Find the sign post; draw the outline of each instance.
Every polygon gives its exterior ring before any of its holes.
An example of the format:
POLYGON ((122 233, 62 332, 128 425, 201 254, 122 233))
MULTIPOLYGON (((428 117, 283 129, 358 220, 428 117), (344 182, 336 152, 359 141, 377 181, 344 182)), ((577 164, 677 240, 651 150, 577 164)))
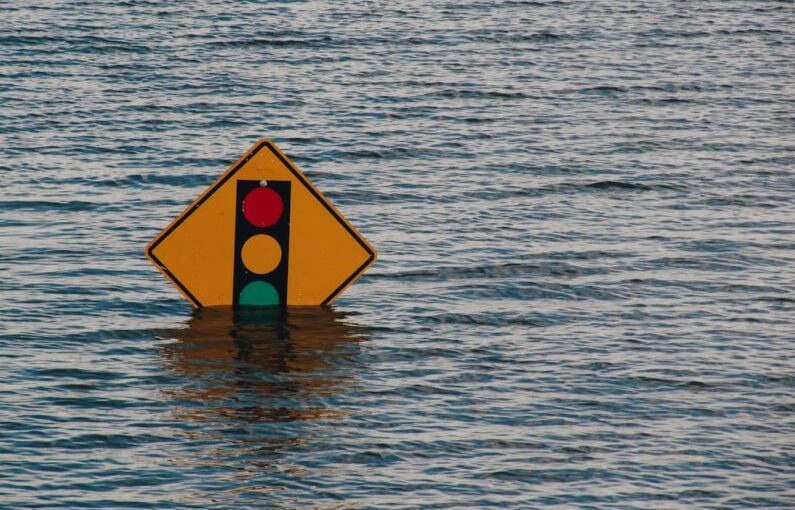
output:
POLYGON ((147 257, 195 307, 226 305, 278 306, 293 305, 329 305, 376 260, 376 251, 282 152, 270 140, 260 140, 166 228, 151 241, 146 249, 147 257))

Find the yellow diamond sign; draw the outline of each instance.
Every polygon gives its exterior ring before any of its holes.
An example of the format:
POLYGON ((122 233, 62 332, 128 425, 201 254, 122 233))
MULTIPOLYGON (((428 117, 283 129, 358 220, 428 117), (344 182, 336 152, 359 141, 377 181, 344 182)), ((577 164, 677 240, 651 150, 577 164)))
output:
POLYGON ((332 302, 376 260, 375 250, 284 154, 270 140, 260 140, 148 245, 146 251, 148 258, 194 306, 241 305, 245 306, 324 305, 332 302))

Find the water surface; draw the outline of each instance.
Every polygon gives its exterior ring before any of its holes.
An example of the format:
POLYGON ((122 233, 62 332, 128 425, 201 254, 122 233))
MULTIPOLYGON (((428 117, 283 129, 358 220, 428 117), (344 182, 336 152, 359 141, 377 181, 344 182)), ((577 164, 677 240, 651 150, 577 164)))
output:
POLYGON ((792 508, 795 504, 794 344, 795 274, 793 3, 770 1, 635 2, 619 1, 301 2, 6 2, 0 12, 0 508, 493 508, 688 509, 792 508), (330 309, 253 313, 192 309, 143 257, 145 244, 260 137, 273 138, 379 250, 379 262, 330 309))

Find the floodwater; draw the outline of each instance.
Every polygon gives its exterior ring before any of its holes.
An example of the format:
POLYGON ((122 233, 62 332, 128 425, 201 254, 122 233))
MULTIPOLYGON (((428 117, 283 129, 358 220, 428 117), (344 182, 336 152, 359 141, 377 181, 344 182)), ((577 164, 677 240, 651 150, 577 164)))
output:
POLYGON ((544 1, 271 2, 38 2, 4 0, 0 10, 0 508, 21 508, 297 508, 738 509, 795 507, 795 135, 795 11, 790 1, 544 1), (144 245, 257 139, 272 138, 380 251, 378 263, 330 309, 196 312, 144 258, 144 245))

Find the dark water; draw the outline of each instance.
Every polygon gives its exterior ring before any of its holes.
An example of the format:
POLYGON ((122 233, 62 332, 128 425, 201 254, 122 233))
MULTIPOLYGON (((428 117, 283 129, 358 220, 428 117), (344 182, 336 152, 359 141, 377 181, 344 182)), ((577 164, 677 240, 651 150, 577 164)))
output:
POLYGON ((795 65, 795 6, 790 2, 537 1, 455 2, 33 2, 4 0, 0 10, 0 508, 15 508, 588 508, 593 509, 792 508, 795 504, 795 204, 795 65), (196 313, 143 257, 144 245, 258 138, 272 137, 379 249, 380 262, 331 309, 290 311, 286 316, 206 310, 196 313))

